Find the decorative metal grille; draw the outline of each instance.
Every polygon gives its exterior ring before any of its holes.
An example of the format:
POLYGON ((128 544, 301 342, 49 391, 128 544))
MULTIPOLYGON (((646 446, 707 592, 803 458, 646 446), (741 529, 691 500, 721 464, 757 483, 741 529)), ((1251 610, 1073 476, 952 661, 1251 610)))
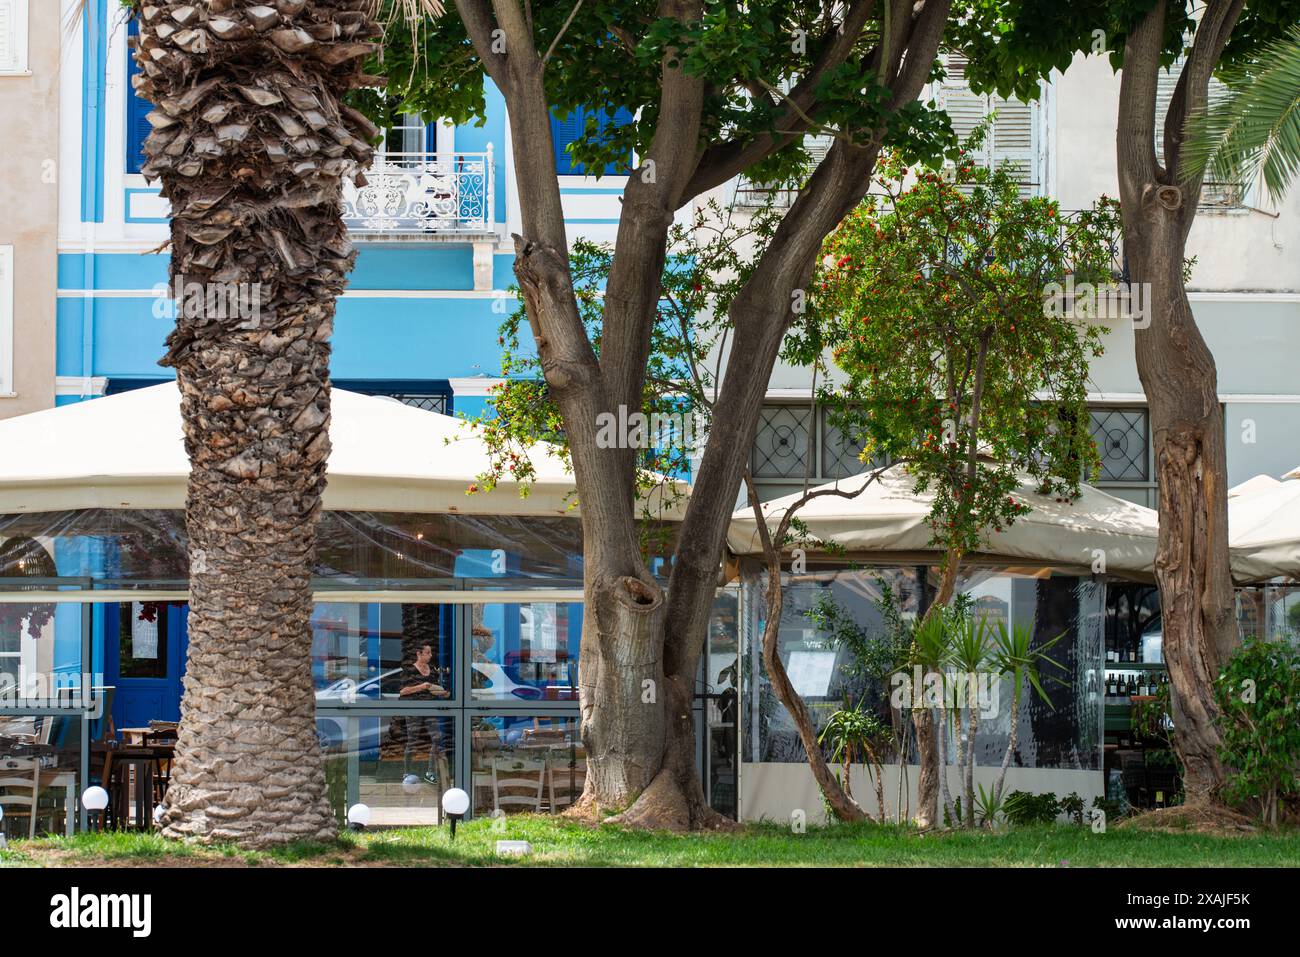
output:
POLYGON ((822 427, 821 462, 821 478, 828 480, 844 478, 861 473, 869 468, 876 467, 884 463, 879 457, 873 457, 871 462, 863 462, 860 458, 865 443, 862 439, 848 436, 831 421, 830 410, 823 408, 821 412, 822 427))
POLYGON ((484 153, 382 153, 365 175, 366 185, 359 188, 345 180, 343 191, 343 215, 349 229, 366 232, 408 234, 453 233, 479 233, 492 231, 494 220, 493 154, 490 149, 484 153))
POLYGON ((1149 418, 1147 409, 1098 408, 1090 410, 1090 430, 1101 460, 1100 480, 1106 482, 1149 482, 1149 418))
POLYGON ((761 479, 784 478, 802 478, 807 470, 811 448, 811 434, 813 422, 811 411, 807 406, 773 405, 762 409, 751 456, 751 467, 754 477, 761 479))

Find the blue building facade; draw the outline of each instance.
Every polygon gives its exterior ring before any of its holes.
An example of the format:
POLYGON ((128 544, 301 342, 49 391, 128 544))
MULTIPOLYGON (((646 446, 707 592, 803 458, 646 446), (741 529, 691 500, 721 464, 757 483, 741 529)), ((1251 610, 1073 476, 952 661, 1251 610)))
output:
MULTIPOLYGON (((502 96, 489 87, 483 124, 453 125, 411 117, 387 132, 364 189, 347 189, 344 210, 359 254, 349 287, 338 303, 333 341, 332 377, 339 387, 392 396, 438 411, 476 413, 482 409, 488 387, 500 368, 497 328, 516 303, 507 290, 513 282, 511 232, 518 231, 518 200, 514 194, 510 139, 502 96)), ((140 173, 149 105, 134 94, 130 80, 136 69, 127 49, 134 27, 112 0, 89 0, 82 18, 81 44, 70 44, 62 76, 65 107, 61 132, 61 169, 78 171, 62 180, 57 309, 57 403, 66 404, 169 378, 173 373, 158 366, 172 314, 166 291, 168 254, 157 249, 168 239, 167 204, 140 173)), ((571 235, 613 239, 624 176, 589 177, 570 163, 565 146, 580 134, 587 116, 580 111, 554 123, 558 169, 571 235)))

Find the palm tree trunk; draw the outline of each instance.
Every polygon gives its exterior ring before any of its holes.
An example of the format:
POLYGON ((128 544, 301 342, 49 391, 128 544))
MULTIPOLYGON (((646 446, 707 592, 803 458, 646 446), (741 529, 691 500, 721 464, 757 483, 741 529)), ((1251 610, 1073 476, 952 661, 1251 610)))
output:
POLYGON ((190 563, 190 644, 178 748, 163 818, 165 835, 258 846, 329 837, 335 832, 316 735, 310 652, 311 581, 329 441, 329 346, 335 302, 355 258, 341 216, 341 181, 369 164, 375 127, 340 101, 348 90, 364 83, 359 60, 375 50, 371 0, 281 0, 272 7, 247 0, 211 0, 206 4, 148 0, 133 9, 140 23, 138 93, 155 104, 143 171, 172 204, 170 278, 183 295, 163 363, 176 369, 190 473, 186 510, 190 563))

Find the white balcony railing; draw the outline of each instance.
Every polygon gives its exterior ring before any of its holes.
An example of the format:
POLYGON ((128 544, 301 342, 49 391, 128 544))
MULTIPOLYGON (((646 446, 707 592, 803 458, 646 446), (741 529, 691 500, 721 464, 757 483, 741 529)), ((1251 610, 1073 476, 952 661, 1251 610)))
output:
POLYGON ((365 174, 366 185, 359 188, 345 181, 343 192, 343 215, 348 228, 354 232, 387 235, 483 234, 494 230, 494 174, 493 151, 490 143, 484 153, 380 153, 365 174))

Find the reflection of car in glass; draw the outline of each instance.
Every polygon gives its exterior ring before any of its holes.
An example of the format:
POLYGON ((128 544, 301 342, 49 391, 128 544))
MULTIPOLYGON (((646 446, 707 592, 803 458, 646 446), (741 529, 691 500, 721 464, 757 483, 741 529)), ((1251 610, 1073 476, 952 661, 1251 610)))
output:
POLYGON ((349 678, 341 679, 322 689, 317 689, 316 696, 317 703, 332 702, 349 703, 354 700, 363 699, 379 699, 383 691, 392 689, 401 673, 401 669, 393 669, 359 682, 349 678))
POLYGON ((519 684, 512 679, 503 667, 495 663, 475 661, 471 665, 480 678, 473 683, 480 687, 473 687, 471 693, 474 698, 497 698, 511 696, 524 700, 538 700, 544 695, 541 689, 519 684))
MULTIPOLYGON (((358 682, 350 678, 341 679, 316 692, 317 705, 348 704, 358 701, 381 699, 383 691, 394 694, 402 672, 400 668, 390 670, 358 682)), ((389 718, 357 716, 360 723, 358 745, 361 757, 368 760, 377 758, 380 746, 389 718)), ((317 717, 317 732, 319 744, 323 752, 347 750, 347 719, 340 717, 317 717)))

